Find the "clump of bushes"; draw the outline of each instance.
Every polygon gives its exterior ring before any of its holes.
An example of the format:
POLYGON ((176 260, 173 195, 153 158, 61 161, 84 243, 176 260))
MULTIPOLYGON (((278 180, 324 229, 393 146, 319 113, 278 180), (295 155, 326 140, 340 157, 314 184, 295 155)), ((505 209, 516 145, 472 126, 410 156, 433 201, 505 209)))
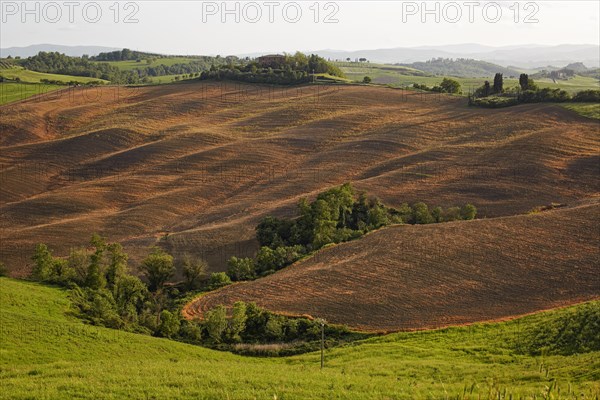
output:
POLYGON ((579 92, 573 96, 572 101, 575 102, 588 102, 599 103, 600 101, 600 90, 585 90, 579 92))
POLYGON ((344 77, 343 72, 339 68, 318 55, 306 55, 297 51, 294 55, 286 55, 277 60, 272 61, 268 65, 262 64, 257 60, 253 60, 246 62, 241 62, 236 64, 230 63, 217 67, 212 67, 208 70, 203 71, 200 75, 200 80, 232 80, 255 83, 265 83, 287 85, 305 83, 312 81, 312 74, 326 74, 339 77, 344 77))
POLYGON ((489 97, 475 98, 470 98, 469 105, 478 106, 488 108, 499 108, 512 106, 520 103, 517 98, 510 97, 490 96, 489 97))
MULTIPOLYGON (((73 249, 67 258, 55 257, 45 244, 38 244, 33 255, 34 267, 31 275, 34 280, 60 285, 70 289, 69 296, 73 305, 74 313, 91 324, 166 337, 172 337, 180 322, 178 301, 184 293, 175 285, 168 283, 175 273, 174 258, 159 248, 154 248, 141 264, 144 281, 129 273, 128 256, 119 243, 108 243, 103 237, 93 234, 88 248, 73 249)), ((190 261, 185 274, 187 279, 180 285, 182 289, 193 289, 198 283, 198 274, 205 266, 202 262, 190 261)))
MULTIPOLYGON (((268 311, 259 307, 254 303, 236 302, 229 312, 223 305, 219 305, 206 312, 203 320, 188 323, 193 324, 200 330, 201 343, 214 348, 230 350, 237 353, 248 355, 254 355, 279 356, 295 354, 318 349, 321 335, 321 322, 303 317, 298 318, 282 316, 268 311), (288 345, 279 345, 283 343, 288 345)), ((327 341, 326 345, 331 346, 344 342, 366 338, 372 335, 350 331, 346 326, 324 324, 323 328, 327 341)))
POLYGON ((449 78, 443 78, 442 82, 438 85, 431 87, 426 86, 428 85, 422 84, 414 83, 412 88, 428 91, 443 93, 459 94, 463 92, 461 92, 461 87, 460 83, 456 80, 449 78))

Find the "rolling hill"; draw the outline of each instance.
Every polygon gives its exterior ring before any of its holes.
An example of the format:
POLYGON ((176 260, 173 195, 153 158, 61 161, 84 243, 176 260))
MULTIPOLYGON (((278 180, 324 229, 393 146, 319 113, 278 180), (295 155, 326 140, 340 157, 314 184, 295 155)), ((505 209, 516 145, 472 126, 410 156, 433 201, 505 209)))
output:
POLYGON ((187 305, 184 313, 189 318, 202 317, 202 312, 220 304, 231 306, 236 301, 253 301, 269 310, 287 315, 309 315, 362 330, 394 331, 399 330, 426 329, 489 320, 502 319, 600 297, 600 277, 598 270, 600 255, 597 221, 600 216, 600 203, 528 215, 419 226, 394 226, 374 232, 361 239, 328 248, 311 257, 267 277, 255 281, 236 284, 204 295, 187 305))
POLYGON ((154 245, 160 245, 178 257, 186 253, 207 258, 212 271, 224 270, 228 257, 253 255, 257 248, 253 228, 264 215, 292 216, 298 199, 348 181, 393 206, 416 201, 447 207, 470 202, 477 206, 480 217, 498 217, 526 213, 534 207, 555 202, 573 205, 598 193, 597 170, 599 144, 597 123, 557 106, 542 104, 521 106, 495 111, 467 108, 465 99, 382 88, 355 86, 305 86, 288 89, 235 83, 193 83, 133 88, 75 88, 66 96, 48 96, 1 107, 0 188, 1 239, 0 258, 16 277, 29 272, 34 245, 43 241, 63 256, 74 246, 81 246, 94 231, 123 243, 134 264, 154 245))
POLYGON ((408 64, 399 64, 399 65, 423 71, 427 73, 436 75, 461 77, 465 78, 482 77, 488 77, 492 76, 496 73, 502 73, 507 77, 512 76, 517 78, 521 72, 517 70, 500 66, 492 63, 470 59, 445 59, 439 58, 421 62, 416 62, 408 64))

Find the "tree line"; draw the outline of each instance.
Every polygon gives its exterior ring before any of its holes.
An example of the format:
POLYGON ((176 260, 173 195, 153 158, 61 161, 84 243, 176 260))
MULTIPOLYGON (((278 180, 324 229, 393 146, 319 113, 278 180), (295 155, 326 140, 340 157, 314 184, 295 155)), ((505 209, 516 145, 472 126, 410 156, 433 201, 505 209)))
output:
POLYGON ((501 73, 496 73, 492 85, 489 81, 485 81, 483 85, 475 90, 473 94, 469 96, 469 105, 473 105, 491 108, 503 107, 525 103, 552 102, 596 102, 600 101, 600 90, 584 90, 579 92, 572 96, 563 89, 540 88, 528 74, 521 74, 519 78, 519 87, 505 88, 503 76, 501 73))
POLYGON ((428 91, 436 92, 441 93, 460 94, 462 93, 461 88, 461 84, 457 80, 449 78, 443 78, 442 82, 438 85, 432 86, 434 87, 429 87, 424 84, 419 84, 417 83, 413 84, 413 88, 428 91))
MULTIPOLYGON (((142 60, 139 60, 140 66, 131 70, 123 70, 116 66, 103 62, 96 62, 98 58, 78 57, 72 57, 56 52, 39 52, 38 54, 19 61, 21 66, 32 71, 47 73, 88 77, 106 80, 116 84, 133 84, 150 82, 151 77, 170 75, 188 75, 192 74, 199 77, 201 72, 228 62, 228 60, 218 57, 198 56, 188 62, 169 65, 161 64, 152 66, 142 64, 142 60)), ((103 59, 116 58, 112 61, 122 61, 121 56, 110 57, 105 55, 99 58, 103 59)), ((135 55, 147 53, 130 52, 135 55)), ((131 59, 125 56, 127 60, 131 59)))
POLYGON ((422 202, 418 202, 411 205, 404 203, 398 208, 386 207, 377 197, 368 197, 365 192, 356 193, 350 182, 318 194, 315 200, 310 202, 306 199, 300 200, 297 209, 298 217, 291 219, 282 219, 271 216, 264 217, 256 227, 256 237, 261 247, 254 258, 243 258, 231 257, 228 261, 227 275, 231 281, 250 280, 270 274, 289 265, 311 253, 327 245, 356 239, 368 232, 392 224, 424 224, 475 219, 477 211, 473 205, 467 204, 462 207, 451 207, 445 210, 438 206, 430 209, 428 205, 422 202))
POLYGON ((265 83, 291 85, 310 82, 313 78, 313 74, 328 74, 333 76, 342 77, 344 76, 343 72, 338 67, 321 57, 314 54, 307 55, 297 51, 294 55, 287 54, 272 61, 267 64, 262 63, 257 59, 249 60, 242 60, 238 63, 234 63, 230 62, 217 68, 213 67, 206 71, 202 72, 200 79, 204 80, 208 79, 221 80, 225 79, 255 83, 265 83))
MULTIPOLYGON (((200 291, 206 291, 214 289, 210 282, 205 282, 207 266, 203 260, 184 257, 181 263, 184 280, 178 284, 171 283, 176 268, 173 257, 159 248, 153 248, 139 266, 143 280, 131 274, 128 265, 128 256, 119 243, 109 243, 99 235, 94 234, 87 247, 72 250, 68 257, 55 257, 45 244, 38 244, 33 255, 34 267, 31 275, 34 280, 60 285, 69 289, 69 296, 76 315, 91 324, 172 339, 200 345, 249 354, 261 354, 262 350, 255 350, 251 347, 236 348, 237 343, 254 344, 293 342, 293 346, 275 347, 262 355, 288 355, 317 349, 321 326, 318 322, 305 318, 284 317, 265 310, 252 303, 235 302, 229 314, 225 307, 220 305, 206 312, 204 319, 189 321, 181 316, 181 307, 200 291)), ((349 331, 345 326, 326 326, 330 345, 368 336, 349 331)))

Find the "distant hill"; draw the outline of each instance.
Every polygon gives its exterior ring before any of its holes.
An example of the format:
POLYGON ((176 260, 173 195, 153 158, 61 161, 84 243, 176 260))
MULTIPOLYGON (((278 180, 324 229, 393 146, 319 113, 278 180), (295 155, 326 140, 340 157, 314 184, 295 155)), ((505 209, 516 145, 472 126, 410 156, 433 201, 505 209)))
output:
POLYGON ((79 57, 85 54, 92 56, 104 52, 109 52, 121 49, 120 48, 99 46, 70 46, 51 44, 40 44, 36 45, 32 45, 24 47, 18 47, 0 48, 0 58, 5 58, 9 56, 16 57, 28 57, 36 55, 41 51, 46 52, 57 52, 68 55, 68 56, 79 57))
POLYGON ((431 74, 448 76, 465 77, 489 77, 498 72, 503 73, 505 77, 515 76, 519 76, 520 72, 514 69, 503 67, 499 65, 487 62, 470 59, 451 59, 437 58, 422 62, 416 62, 409 64, 396 64, 420 70, 431 74))
POLYGON ((434 58, 465 58, 486 61, 506 67, 513 65, 529 69, 545 65, 555 65, 561 68, 571 63, 580 62, 593 68, 600 66, 600 56, 598 52, 598 46, 585 44, 580 45, 564 44, 554 46, 538 45, 504 46, 500 47, 484 46, 476 44, 458 44, 454 45, 408 47, 402 47, 383 49, 367 49, 354 51, 334 50, 327 49, 312 51, 326 58, 338 60, 365 58, 372 62, 385 63, 405 63, 422 62, 434 58))
POLYGON ((575 62, 577 63, 571 63, 566 66, 565 69, 569 69, 575 71, 573 72, 579 73, 588 71, 588 69, 584 64, 580 62, 575 62))

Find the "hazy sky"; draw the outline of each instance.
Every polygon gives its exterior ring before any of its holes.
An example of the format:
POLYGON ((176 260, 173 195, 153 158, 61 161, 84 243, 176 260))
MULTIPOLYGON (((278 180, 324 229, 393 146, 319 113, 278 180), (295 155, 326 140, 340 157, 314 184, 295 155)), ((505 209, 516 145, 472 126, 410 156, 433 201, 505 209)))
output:
POLYGON ((257 52, 329 49, 352 50, 410 46, 473 43, 493 45, 585 43, 598 44, 600 40, 600 1, 458 1, 454 2, 368 1, 239 1, 216 2, 196 1, 86 1, 26 2, 26 11, 21 2, 1 0, 0 46, 7 47, 46 43, 69 45, 100 45, 175 54, 239 54, 257 52))

